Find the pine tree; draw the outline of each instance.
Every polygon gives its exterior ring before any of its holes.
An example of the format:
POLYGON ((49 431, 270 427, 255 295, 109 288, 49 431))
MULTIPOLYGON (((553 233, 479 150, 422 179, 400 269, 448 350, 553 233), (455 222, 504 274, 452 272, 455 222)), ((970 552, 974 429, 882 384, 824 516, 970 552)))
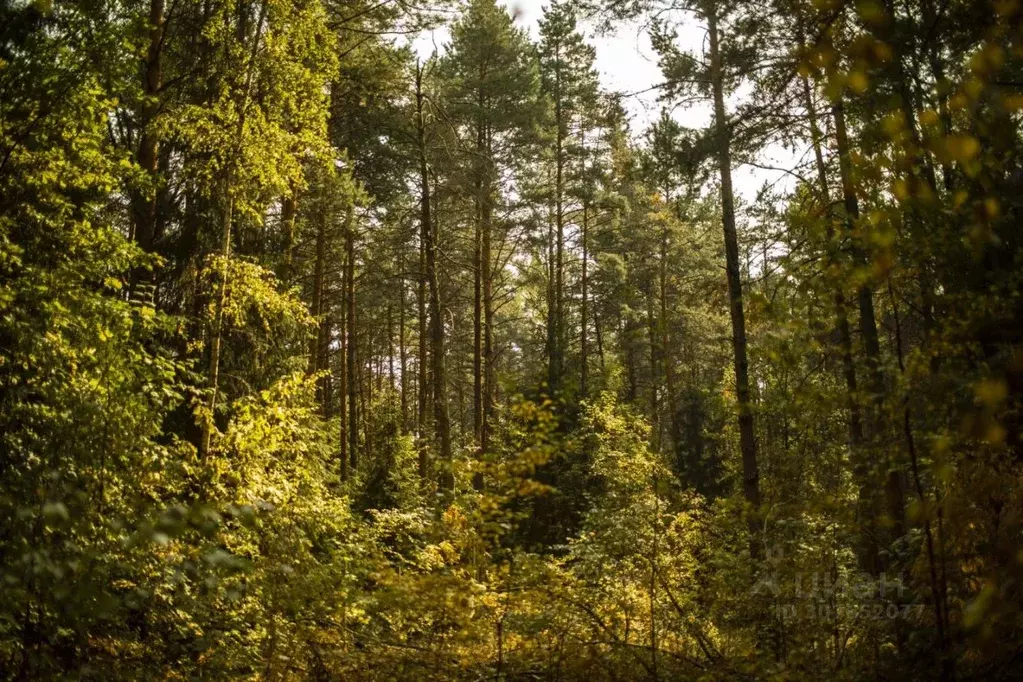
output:
POLYGON ((496 292, 501 283, 503 262, 496 259, 508 236, 497 232, 495 211, 504 204, 507 187, 501 180, 507 172, 514 171, 514 160, 520 157, 523 145, 532 143, 532 132, 537 110, 537 71, 525 34, 515 27, 510 16, 492 0, 474 0, 453 28, 451 49, 440 65, 446 111, 459 133, 460 180, 472 199, 473 253, 473 434, 482 458, 487 454, 497 386, 495 324, 496 292))
POLYGON ((732 178, 734 123, 726 107, 726 92, 735 88, 740 79, 746 55, 742 49, 743 43, 753 39, 755 35, 742 35, 743 30, 757 29, 756 22, 745 21, 730 3, 719 0, 692 3, 685 8, 700 15, 707 25, 708 49, 703 58, 680 51, 675 44, 675 32, 667 26, 654 35, 654 45, 660 56, 662 68, 669 82, 669 93, 696 91, 709 97, 713 110, 713 125, 709 132, 708 151, 714 160, 718 178, 731 320, 740 448, 743 466, 743 488, 746 501, 751 508, 749 519, 751 551, 755 557, 760 553, 762 523, 759 518, 761 501, 752 397, 750 386, 747 336, 732 178))
POLYGON ((579 224, 589 206, 574 206, 583 191, 583 166, 570 163, 570 156, 583 156, 580 152, 585 139, 585 131, 593 126, 594 108, 596 104, 597 82, 594 66, 595 52, 577 31, 573 10, 566 3, 556 3, 548 7, 540 23, 539 65, 542 89, 551 110, 549 128, 554 183, 551 189, 554 209, 553 261, 549 268, 553 274, 548 305, 548 387, 552 396, 557 396, 562 386, 569 335, 569 318, 566 287, 567 229, 571 223, 579 224))

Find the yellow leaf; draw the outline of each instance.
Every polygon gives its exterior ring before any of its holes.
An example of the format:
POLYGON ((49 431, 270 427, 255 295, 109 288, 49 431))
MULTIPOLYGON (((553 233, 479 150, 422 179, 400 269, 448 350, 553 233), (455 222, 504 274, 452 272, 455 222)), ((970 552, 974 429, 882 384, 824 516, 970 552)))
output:
POLYGON ((860 0, 856 6, 856 11, 864 21, 872 23, 880 23, 886 19, 886 14, 881 4, 875 0, 860 0))
POLYGON ((995 407, 1003 401, 1008 395, 1008 386, 1006 381, 1002 378, 990 378, 980 381, 975 387, 975 395, 980 402, 989 407, 995 407))
POLYGON ((1000 209, 999 201, 993 197, 988 197, 984 202, 984 207, 986 215, 990 220, 998 216, 1000 209))
POLYGON ((909 191, 907 182, 903 179, 899 178, 892 183, 892 192, 896 199, 901 202, 906 201, 909 197, 909 191))
POLYGON ((960 163, 964 163, 970 161, 978 155, 980 151, 980 145, 977 139, 968 135, 954 135, 946 138, 944 142, 944 148, 947 155, 950 159, 960 163))
POLYGON ((932 109, 926 109, 920 113, 919 117, 920 123, 924 126, 933 126, 939 124, 939 114, 932 109))
POLYGON ((860 71, 853 71, 848 74, 847 79, 848 84, 851 90, 858 94, 865 93, 869 86, 867 75, 860 71))

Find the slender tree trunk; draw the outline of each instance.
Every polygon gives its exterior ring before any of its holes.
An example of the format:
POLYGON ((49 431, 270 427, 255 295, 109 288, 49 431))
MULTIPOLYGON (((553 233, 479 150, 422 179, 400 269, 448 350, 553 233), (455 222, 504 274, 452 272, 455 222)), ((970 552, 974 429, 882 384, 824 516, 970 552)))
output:
MULTIPOLYGON (((879 342, 872 291, 868 283, 862 283, 857 290, 857 300, 860 322, 860 330, 868 374, 867 384, 871 397, 869 431, 871 442, 876 442, 878 434, 880 405, 884 392, 879 342)), ((863 569, 876 576, 881 570, 879 552, 879 532, 878 519, 880 502, 870 459, 865 453, 854 466, 854 474, 859 482, 859 513, 864 539, 860 552, 860 564, 863 569)), ((854 238, 855 223, 859 218, 859 207, 852 175, 852 164, 843 103, 840 99, 832 104, 832 110, 838 154, 847 235, 854 238)), ((865 268, 867 262, 861 246, 853 246, 854 265, 865 268)))
POLYGON ((589 210, 588 201, 584 200, 582 210, 581 245, 582 252, 581 275, 580 344, 580 396, 585 399, 588 394, 588 309, 588 226, 589 210))
POLYGON ((225 304, 229 275, 229 264, 231 252, 231 240, 233 209, 233 198, 229 193, 230 179, 225 177, 224 188, 225 199, 222 215, 220 256, 221 262, 215 305, 214 319, 211 332, 207 389, 210 393, 207 406, 208 414, 204 417, 199 453, 201 459, 209 453, 215 421, 215 416, 219 395, 219 374, 225 304))
POLYGON ((473 311, 473 428, 474 440, 478 446, 482 439, 483 419, 483 369, 482 346, 482 259, 482 208, 478 197, 476 211, 474 233, 474 288, 473 311))
POLYGON ((361 389, 359 393, 361 421, 361 426, 363 434, 362 450, 360 454, 368 461, 372 461, 372 429, 371 424, 372 412, 369 408, 373 399, 373 351, 372 336, 368 330, 364 332, 365 338, 364 347, 367 360, 360 362, 358 367, 359 385, 361 389))
POLYGON ((557 326, 556 275, 556 240, 555 215, 556 211, 552 203, 547 205, 547 230, 546 295, 547 303, 546 338, 547 363, 548 367, 547 388, 548 394, 553 397, 557 380, 555 371, 557 350, 557 326))
POLYGON ((625 356, 626 373, 628 384, 627 398, 630 402, 637 400, 638 390, 638 383, 634 347, 635 345, 633 337, 633 324, 631 320, 620 320, 620 334, 621 342, 625 356))
MULTIPOLYGON (((858 398, 858 387, 852 348, 852 341, 845 297, 842 286, 842 281, 834 283, 834 305, 844 379, 846 384, 849 415, 849 435, 853 461, 863 457, 863 429, 858 398)), ((841 265, 835 253, 834 234, 831 215, 831 197, 826 166, 823 155, 823 134, 819 125, 812 91, 808 77, 803 76, 802 81, 803 93, 808 117, 822 202, 828 227, 826 236, 829 259, 832 263, 841 265)))
MULTIPOLYGON (((148 253, 154 251, 156 235, 159 190, 155 185, 158 181, 158 165, 159 145, 154 123, 160 107, 159 96, 163 85, 162 72, 162 58, 165 24, 165 0, 150 0, 148 21, 149 31, 146 55, 143 61, 143 105, 140 118, 140 133, 136 161, 146 177, 154 186, 145 188, 133 196, 134 230, 134 240, 142 250, 148 253)), ((132 273, 131 283, 133 292, 144 279, 153 280, 152 273, 138 270, 132 273)))
MULTIPOLYGON (((321 215, 317 221, 317 229, 315 241, 313 283, 310 312, 315 321, 316 326, 310 342, 310 348, 308 366, 308 374, 315 374, 324 368, 321 362, 321 350, 324 328, 327 323, 323 308, 326 249, 326 215, 321 215)), ((323 383, 322 379, 317 379, 316 386, 317 399, 322 411, 324 406, 323 383)))
MULTIPOLYGON (((846 216, 846 228, 849 235, 853 235, 855 223, 859 218, 859 207, 855 189, 849 143, 844 110, 844 104, 840 98, 832 106, 839 160, 843 199, 846 216)), ((861 332, 867 357, 872 388, 880 389, 882 382, 880 374, 880 352, 873 300, 873 294, 869 286, 864 284, 856 291, 860 315, 861 332)), ((866 259, 861 247, 857 246, 853 249, 857 266, 866 265, 866 259)))
POLYGON ((760 495, 753 413, 751 409, 746 335, 731 173, 730 131, 724 104, 724 75, 720 52, 716 5, 711 7, 708 17, 715 128, 721 189, 722 215, 733 340, 733 347, 739 432, 743 466, 744 496, 751 509, 749 520, 751 555, 758 559, 761 554, 760 535, 763 523, 759 520, 760 495))
POLYGON ((345 245, 348 267, 346 273, 347 334, 348 340, 346 361, 348 373, 348 418, 349 458, 351 470, 355 472, 358 466, 358 425, 359 377, 360 371, 357 361, 357 327, 355 289, 355 228, 352 213, 354 208, 350 206, 345 235, 345 245))
POLYGON ((439 444, 439 453, 446 466, 442 483, 445 489, 451 490, 455 484, 451 469, 452 451, 449 412, 447 397, 445 345, 445 333, 441 307, 439 285, 436 263, 437 244, 432 230, 428 237, 427 266, 430 293, 432 380, 434 426, 439 444))
MULTIPOLYGON (((934 77, 939 116, 942 126, 942 134, 946 136, 952 134, 952 120, 948 102, 948 95, 951 87, 947 80, 945 65, 942 56, 939 40, 933 39, 926 42, 927 57, 934 77)), ((923 23, 927 30, 937 32, 939 21, 935 7, 934 0, 923 0, 921 3, 923 23)), ((955 187, 955 178, 953 168, 947 161, 942 161, 941 166, 945 191, 951 192, 955 187)))
POLYGON ((324 375, 321 379, 318 386, 321 392, 321 400, 323 418, 329 420, 333 414, 332 375, 330 370, 329 355, 330 342, 334 325, 333 312, 327 304, 321 305, 323 320, 320 329, 318 350, 319 358, 318 364, 321 370, 325 370, 324 375))
MULTIPOLYGON (((421 240, 425 270, 423 279, 429 287, 430 331, 432 370, 433 413, 435 436, 438 442, 439 454, 444 464, 440 482, 441 488, 446 491, 453 490, 454 484, 450 427, 446 390, 445 361, 445 334, 442 316, 437 268, 437 241, 436 226, 432 218, 426 143, 426 133, 424 113, 424 97, 422 89, 422 69, 417 69, 417 133, 419 148, 421 203, 421 240)), ((425 478, 428 474, 429 464, 422 449, 420 455, 420 474, 425 478)), ((425 354, 425 343, 421 341, 421 349, 425 354)), ((426 377, 424 371, 420 374, 425 384, 426 377)))
MULTIPOLYGON (((906 71, 898 37, 886 26, 887 41, 895 50, 893 73, 901 102, 904 121, 910 134, 910 142, 905 148, 910 173, 921 172, 931 195, 937 197, 939 191, 934 168, 930 156, 925 153, 925 143, 917 122, 917 110, 919 87, 906 71)), ((906 490, 905 462, 887 461, 888 473, 885 486, 888 513, 893 523, 890 540, 894 540, 906 532, 905 500, 906 490)), ((925 342, 927 346, 934 327, 935 286, 932 261, 925 249, 917 259, 921 300, 920 305, 925 342)), ((931 221, 938 217, 916 202, 910 202, 907 206, 904 219, 917 243, 924 243, 930 237, 931 221)), ((938 74, 943 68, 935 46, 927 47, 928 57, 938 74)), ((937 28, 931 23, 936 20, 931 2, 923 2, 928 31, 937 28)), ((940 364, 940 357, 936 352, 931 359, 931 365, 935 370, 940 364)), ((946 182, 951 184, 951 168, 943 166, 946 182)), ((885 3, 892 17, 896 16, 894 4, 890 1, 885 3)), ((941 118, 943 125, 950 126, 952 122, 947 118, 941 118)))
POLYGON ((677 431, 676 419, 677 411, 674 382, 674 371, 669 338, 668 303, 668 278, 667 274, 669 235, 669 228, 665 225, 662 234, 659 270, 660 318, 660 354, 665 380, 665 404, 669 413, 667 425, 670 430, 670 442, 673 446, 677 431))
POLYGON ((297 191, 292 183, 291 193, 282 199, 281 208, 281 223, 284 240, 284 261, 280 271, 280 280, 286 287, 290 282, 294 260, 295 238, 295 229, 297 210, 297 191))
MULTIPOLYGON (((208 382, 207 386, 210 394, 207 409, 208 413, 204 420, 198 452, 201 459, 208 455, 211 443, 219 391, 219 374, 224 315, 230 263, 234 198, 232 191, 233 174, 231 169, 234 160, 233 155, 228 157, 222 188, 221 244, 220 249, 223 269, 219 282, 215 305, 214 323, 211 335, 208 382)), ((247 109, 255 67, 255 58, 259 48, 262 30, 267 14, 268 6, 264 1, 260 7, 254 40, 246 68, 245 86, 238 99, 238 117, 234 133, 236 144, 240 144, 244 133, 247 109)))
POLYGON ((395 337, 394 332, 393 306, 388 303, 387 312, 388 358, 388 381, 389 387, 392 393, 396 390, 396 386, 394 341, 395 337))
POLYGON ((556 54, 554 103, 555 107, 556 140, 555 187, 555 230, 554 297, 555 309, 552 317, 554 349, 550 359, 549 383, 552 396, 557 397, 561 387, 561 381, 563 373, 565 337, 564 297, 564 161, 565 127, 561 88, 560 55, 556 54))
MULTIPOLYGON (((473 427, 474 441, 478 448, 481 457, 485 426, 485 409, 484 404, 485 376, 483 329, 484 321, 484 279, 486 275, 484 261, 484 233, 489 231, 485 205, 487 201, 485 195, 489 190, 487 160, 485 160, 486 148, 486 123, 482 120, 476 120, 476 157, 474 161, 475 207, 474 246, 473 353, 473 427)), ((482 89, 478 93, 478 106, 480 111, 484 110, 485 101, 482 89)), ((482 484, 478 478, 474 478, 474 485, 482 484)))
MULTIPOLYGON (((426 447, 427 401, 427 373, 428 369, 427 350, 428 337, 427 324, 427 284, 428 280, 427 259, 427 237, 425 230, 421 230, 419 249, 419 272, 417 296, 418 351, 417 364, 418 383, 417 400, 417 431, 421 452, 421 467, 425 462, 426 453, 422 449, 426 447)), ((424 191, 429 192, 428 182, 423 178, 424 191)), ((424 212, 429 214, 429 205, 424 212)), ((421 224, 427 225, 424 219, 421 224)))
POLYGON ((661 409, 659 395, 661 379, 659 349, 657 341, 657 320, 654 311, 653 281, 646 295, 647 309, 646 313, 648 341, 650 360, 650 396, 651 450, 659 453, 661 446, 661 436, 662 422, 660 413, 661 409))
POLYGON ((348 384, 349 380, 348 365, 347 307, 345 303, 347 299, 347 272, 351 265, 347 260, 347 253, 343 259, 342 276, 342 302, 340 318, 340 359, 338 371, 339 421, 339 457, 340 463, 339 470, 342 481, 347 480, 349 465, 348 407, 349 393, 348 384))
MULTIPOLYGON (((483 416, 480 433, 480 460, 485 461, 489 451, 490 431, 494 405, 495 361, 493 329, 494 322, 493 295, 494 278, 492 271, 492 207, 489 194, 484 197, 483 210, 483 230, 481 242, 481 258, 483 293, 484 336, 483 341, 483 416)), ((482 474, 478 472, 474 477, 474 487, 479 490, 483 487, 482 474)))
MULTIPOLYGON (((371 398, 378 398, 384 391, 385 364, 385 352, 386 346, 390 344, 389 338, 383 339, 382 347, 378 353, 375 343, 376 338, 375 334, 372 338, 374 342, 373 349, 369 362, 370 366, 373 370, 372 376, 375 381, 375 393, 371 391, 371 398)), ((382 331, 385 336, 389 333, 389 328, 382 331)), ((367 417, 372 416, 367 414, 367 417)))
MULTIPOLYGON (((948 630, 949 626, 946 599, 947 588, 944 582, 944 571, 938 569, 938 559, 929 512, 925 512, 923 525, 933 603, 939 651, 941 652, 940 669, 940 679, 944 681, 955 679, 955 659, 949 652, 948 630)), ((912 417, 908 393, 902 401, 903 433, 909 456, 915 491, 922 509, 928 510, 931 504, 924 491, 919 469, 918 457, 912 425, 912 417)), ((902 331, 898 305, 889 279, 888 290, 891 301, 895 327, 896 352, 900 373, 905 374, 906 370, 901 340, 902 331)), ((935 500, 935 505, 940 509, 940 500, 935 500)))
POLYGON ((401 248, 399 260, 400 277, 398 334, 399 354, 401 427, 402 434, 407 434, 409 429, 408 412, 408 386, 409 380, 408 369, 406 315, 406 283, 407 279, 406 264, 406 254, 404 244, 401 248))

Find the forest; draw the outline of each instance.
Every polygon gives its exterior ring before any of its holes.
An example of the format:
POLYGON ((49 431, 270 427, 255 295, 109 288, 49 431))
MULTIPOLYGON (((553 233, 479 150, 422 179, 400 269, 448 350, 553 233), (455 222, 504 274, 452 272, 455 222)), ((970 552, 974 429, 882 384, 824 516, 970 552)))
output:
POLYGON ((517 7, 486 0, 0 0, 0 680, 544 681, 719 680, 1016 680, 1023 674, 1023 3, 1019 0, 553 0, 526 26, 517 7), (646 120, 634 114, 635 93, 608 86, 596 55, 617 31, 647 42, 656 58, 655 110, 646 120), (739 172, 774 173, 751 192, 740 191, 739 172))

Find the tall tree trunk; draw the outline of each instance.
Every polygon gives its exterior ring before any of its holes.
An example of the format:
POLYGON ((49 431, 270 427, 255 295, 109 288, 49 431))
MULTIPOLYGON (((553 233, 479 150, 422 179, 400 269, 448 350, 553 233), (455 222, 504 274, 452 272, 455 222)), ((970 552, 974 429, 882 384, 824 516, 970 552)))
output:
POLYGON ((359 383, 360 370, 357 361, 357 327, 355 291, 355 228, 352 213, 355 209, 350 206, 345 235, 345 245, 347 264, 345 290, 346 290, 347 320, 347 331, 348 341, 346 358, 348 377, 348 418, 349 458, 351 471, 356 472, 358 465, 358 439, 359 423, 358 419, 359 383))
MULTIPOLYGON (((955 678, 955 658, 950 655, 948 636, 949 625, 946 599, 947 587, 944 580, 944 555, 936 550, 929 512, 926 512, 923 523, 926 555, 928 559, 929 576, 934 610, 941 669, 940 680, 951 680, 955 678), (941 566, 940 572, 938 566, 940 560, 941 566)), ((923 509, 927 509, 933 505, 939 508, 939 525, 940 523, 940 500, 930 501, 925 494, 919 470, 917 450, 912 425, 912 417, 908 392, 902 402, 902 413, 903 435, 907 447, 917 500, 923 509)), ((905 376, 906 370, 902 345, 902 330, 898 304, 889 278, 888 290, 891 301, 895 327, 896 352, 900 373, 905 376)))
POLYGON ((588 151, 586 145, 586 126, 585 119, 579 131, 581 153, 580 172, 584 182, 582 202, 580 237, 581 245, 581 276, 580 329, 579 335, 580 345, 580 398, 585 399, 588 394, 588 353, 589 349, 588 344, 589 305, 588 298, 588 265, 589 253, 588 248, 590 188, 588 181, 587 166, 588 151))
POLYGON ((394 331, 393 306, 389 303, 387 307, 387 337, 388 355, 387 359, 388 369, 388 381, 389 387, 392 393, 396 390, 396 380, 394 360, 395 360, 394 343, 394 331))
MULTIPOLYGON (((853 356, 851 332, 848 319, 847 306, 841 280, 834 283, 834 302, 836 323, 839 339, 839 347, 847 393, 847 402, 849 413, 849 436, 853 462, 865 455, 862 451, 863 441, 863 429, 858 398, 858 385, 853 356)), ((841 265, 836 253, 835 237, 831 215, 831 195, 823 153, 823 134, 819 125, 813 94, 808 77, 803 76, 802 81, 803 94, 809 122, 822 203, 828 227, 826 237, 830 263, 841 265)))
POLYGON ((760 535, 761 531, 759 479, 753 417, 750 401, 749 375, 746 334, 731 172, 731 134, 724 106, 724 75, 720 52, 717 16, 718 7, 715 2, 707 14, 711 63, 710 67, 714 105, 714 119, 721 189, 722 215, 733 340, 733 348, 740 445, 742 455, 744 490, 745 499, 752 509, 749 518, 751 554, 755 559, 761 556, 760 535))
MULTIPOLYGON (((315 329, 311 339, 308 366, 308 374, 314 374, 325 368, 321 363, 321 350, 323 343, 323 331, 327 323, 323 308, 324 296, 324 286, 326 251, 326 215, 320 215, 317 221, 317 229, 315 241, 312 294, 310 305, 310 312, 315 322, 315 329)), ((322 411, 324 406, 323 381, 320 377, 316 383, 316 396, 322 411)))
POLYGON ((553 331, 554 351, 550 357, 549 383, 552 397, 557 397, 560 390, 563 372, 565 340, 564 295, 564 164, 565 124, 562 104, 560 55, 556 54, 554 105, 555 109, 556 138, 555 189, 555 230, 554 297, 555 309, 549 323, 553 322, 553 331))
MULTIPOLYGON (((484 233, 489 231, 485 205, 487 201, 486 194, 489 190, 489 171, 485 157, 486 151, 486 122, 481 119, 476 121, 476 141, 474 167, 475 210, 474 221, 474 251, 473 262, 474 276, 473 327, 473 427, 474 441, 481 457, 484 437, 485 421, 484 393, 485 391, 484 336, 484 280, 485 276, 484 253, 484 233)), ((485 103, 484 92, 480 89, 478 95, 478 110, 483 112, 485 103)), ((478 477, 474 477, 474 486, 483 483, 478 477)))
MULTIPOLYGON (((428 332, 427 307, 427 285, 428 281, 427 258, 427 236, 425 231, 421 226, 421 231, 419 247, 419 270, 417 298, 418 353, 417 362, 417 431, 420 448, 421 467, 425 463, 426 447, 428 362, 427 357, 428 332)), ((422 191, 429 192, 428 182, 424 177, 422 191)), ((422 210, 425 215, 429 216, 429 205, 422 210)), ((422 226, 428 224, 423 219, 422 226)), ((425 470, 420 472, 425 476, 425 470)))
POLYGON ((338 371, 339 421, 339 457, 340 463, 339 470, 342 481, 347 480, 349 467, 348 404, 349 395, 348 390, 348 364, 347 311, 347 307, 344 303, 347 299, 347 272, 351 265, 347 260, 347 252, 342 261, 342 304, 340 314, 340 359, 338 371))
MULTIPOLYGON (((868 283, 862 283, 857 290, 857 301, 861 334, 868 375, 868 388, 871 394, 869 428, 870 440, 876 444, 878 434, 880 405, 884 391, 878 334, 873 299, 873 293, 868 283)), ((864 540, 859 559, 861 568, 876 576, 881 570, 879 554, 879 530, 878 521, 880 500, 877 495, 877 485, 872 474, 873 465, 866 453, 854 466, 854 474, 859 482, 859 508, 860 524, 864 533, 864 540)), ((832 106, 845 214, 845 223, 847 235, 854 239, 855 224, 859 219, 859 207, 852 175, 852 164, 843 103, 840 98, 832 106)), ((853 246, 854 265, 865 268, 867 262, 861 246, 853 246)))
MULTIPOLYGON (((425 269, 423 278, 429 288, 430 330, 434 430, 440 457, 444 464, 439 484, 444 491, 453 490, 454 484, 450 427, 446 390, 445 361, 445 334, 442 316, 437 268, 437 242, 436 225, 432 219, 424 111, 424 95, 422 89, 422 69, 417 69, 417 90, 416 94, 421 198, 421 239, 425 269)), ((422 449, 420 455, 420 475, 428 476, 428 462, 422 449)), ((425 344, 421 342, 421 349, 425 353, 425 344)), ((423 371, 421 375, 424 382, 426 377, 423 371)))
POLYGON ((661 376, 660 367, 660 354, 657 339, 657 318, 654 312, 653 282, 651 281, 646 296, 647 309, 646 314, 647 329, 650 364, 650 395, 651 449, 655 452, 660 452, 662 423, 660 412, 661 408, 659 396, 661 376))
POLYGON ((370 421, 373 414, 369 408, 372 402, 373 381, 374 377, 372 362, 373 355, 372 336, 367 328, 365 334, 365 341, 364 345, 366 360, 359 363, 358 372, 360 390, 359 395, 362 433, 363 435, 362 448, 360 455, 368 461, 372 461, 372 441, 371 436, 372 430, 370 421))
MULTIPOLYGON (((225 307, 230 265, 234 197, 232 190, 234 154, 238 151, 237 146, 227 158, 221 189, 223 205, 221 220, 221 241, 220 250, 223 270, 219 282, 215 305, 214 321, 211 337, 207 388, 210 393, 198 450, 201 459, 209 454, 219 391, 219 372, 225 307)), ((260 45, 263 26, 267 15, 268 5, 264 1, 260 6, 254 39, 246 67, 245 87, 237 98, 238 116, 234 133, 235 144, 240 146, 244 133, 247 109, 251 92, 252 81, 255 71, 255 59, 260 45)))
POLYGON ((626 372, 628 388, 627 393, 627 400, 631 402, 636 400, 638 395, 638 385, 633 334, 634 331, 632 319, 620 319, 620 337, 625 357, 626 372))
POLYGON ((430 294, 430 309, 433 407, 434 426, 439 446, 439 455, 445 463, 444 477, 441 482, 445 489, 450 490, 455 485, 451 468, 452 458, 452 449, 447 391, 445 361, 445 334, 440 299, 439 284, 436 263, 437 246, 434 231, 428 234, 427 266, 430 294))
MULTIPOLYGON (((941 49, 941 42, 938 38, 926 41, 927 58, 934 77, 939 116, 942 126, 941 135, 952 135, 952 120, 948 102, 948 96, 951 86, 946 77, 946 70, 941 49)), ((933 35, 938 33, 939 17, 933 0, 922 0, 921 4, 923 24, 927 31, 933 35)), ((946 161, 942 161, 941 166, 945 190, 951 192, 955 186, 955 178, 952 165, 946 161)))
POLYGON ((482 339, 482 235, 483 231, 481 197, 477 196, 477 202, 474 231, 474 253, 473 257, 474 281, 473 320, 473 429, 474 441, 477 445, 482 441, 483 418, 483 372, 482 339))
MULTIPOLYGON (((369 363, 373 372, 372 376, 375 382, 375 393, 371 391, 370 395, 371 399, 378 398, 384 392, 385 360, 385 355, 384 351, 390 339, 385 338, 379 353, 375 344, 376 338, 375 334, 372 338, 374 344, 369 363)), ((383 329, 382 332, 386 337, 390 329, 383 329)), ((367 413, 366 417, 372 416, 367 413)))
MULTIPOLYGON (((494 277, 492 271, 492 208, 489 191, 483 202, 483 230, 481 242, 481 257, 483 292, 483 313, 484 317, 483 360, 484 369, 483 384, 483 416, 480 433, 480 458, 483 462, 488 455, 490 432, 494 406, 495 374, 494 364, 495 360, 493 327, 494 323, 493 296, 494 277)), ((478 472, 474 477, 474 486, 477 490, 482 489, 483 483, 482 473, 478 472)))
POLYGON ((398 333, 400 385, 400 394, 401 432, 406 435, 409 429, 408 412, 408 386, 409 380, 408 369, 406 315, 406 283, 407 279, 405 246, 402 245, 399 258, 400 279, 398 333))
MULTIPOLYGON (((133 198, 134 230, 134 240, 142 250, 148 253, 153 251, 155 246, 159 192, 157 187, 159 146, 154 124, 160 107, 159 96, 163 85, 162 70, 162 59, 165 25, 165 0, 150 0, 148 24, 149 28, 147 49, 143 64, 143 104, 140 119, 140 133, 136 161, 150 183, 154 185, 135 193, 133 198)), ((138 270, 132 273, 131 283, 133 292, 144 279, 152 280, 152 274, 138 270)))
POLYGON ((292 181, 289 194, 281 200, 281 225, 284 242, 284 260, 279 270, 279 279, 286 288, 290 283, 294 261, 295 241, 295 233, 297 210, 297 188, 292 181))
POLYGON ((668 411, 667 425, 670 430, 670 444, 674 445, 677 429, 676 421, 677 411, 674 382, 674 371, 669 338, 668 303, 668 262, 669 228, 665 226, 662 233, 659 268, 660 320, 659 318, 660 334, 660 354, 665 381, 665 398, 664 402, 668 411))
POLYGON ((424 96, 422 88, 423 66, 417 61, 416 69, 415 94, 417 110, 416 120, 417 134, 417 151, 420 168, 421 204, 421 221, 419 241, 419 265, 417 287, 417 316, 418 338, 417 361, 417 420, 418 472, 423 481, 427 480, 429 465, 429 456, 427 434, 428 404, 428 367, 427 348, 428 342, 427 291, 428 279, 427 260, 430 214, 430 191, 426 153, 425 126, 423 106, 424 96))
POLYGON ((555 369, 557 350, 557 326, 556 275, 556 245, 555 209, 552 202, 547 205, 546 266, 546 297, 547 309, 546 330, 547 374, 547 390, 549 395, 554 396, 557 381, 555 369))
POLYGON ((211 332, 207 388, 209 395, 202 431, 199 452, 201 458, 208 455, 211 443, 219 394, 219 374, 225 305, 229 274, 233 209, 233 198, 230 193, 230 179, 225 177, 224 186, 224 204, 222 212, 220 257, 221 263, 215 305, 214 319, 211 332))
POLYGON ((588 394, 588 309, 588 247, 589 211, 588 200, 584 200, 582 208, 581 247, 582 252, 581 275, 580 344, 580 396, 585 399, 588 394))
POLYGON ((318 385, 321 393, 322 416, 329 421, 333 414, 332 375, 330 370, 329 357, 330 342, 334 325, 333 312, 330 307, 324 303, 321 307, 323 319, 320 329, 318 351, 319 356, 318 365, 325 372, 318 385))

